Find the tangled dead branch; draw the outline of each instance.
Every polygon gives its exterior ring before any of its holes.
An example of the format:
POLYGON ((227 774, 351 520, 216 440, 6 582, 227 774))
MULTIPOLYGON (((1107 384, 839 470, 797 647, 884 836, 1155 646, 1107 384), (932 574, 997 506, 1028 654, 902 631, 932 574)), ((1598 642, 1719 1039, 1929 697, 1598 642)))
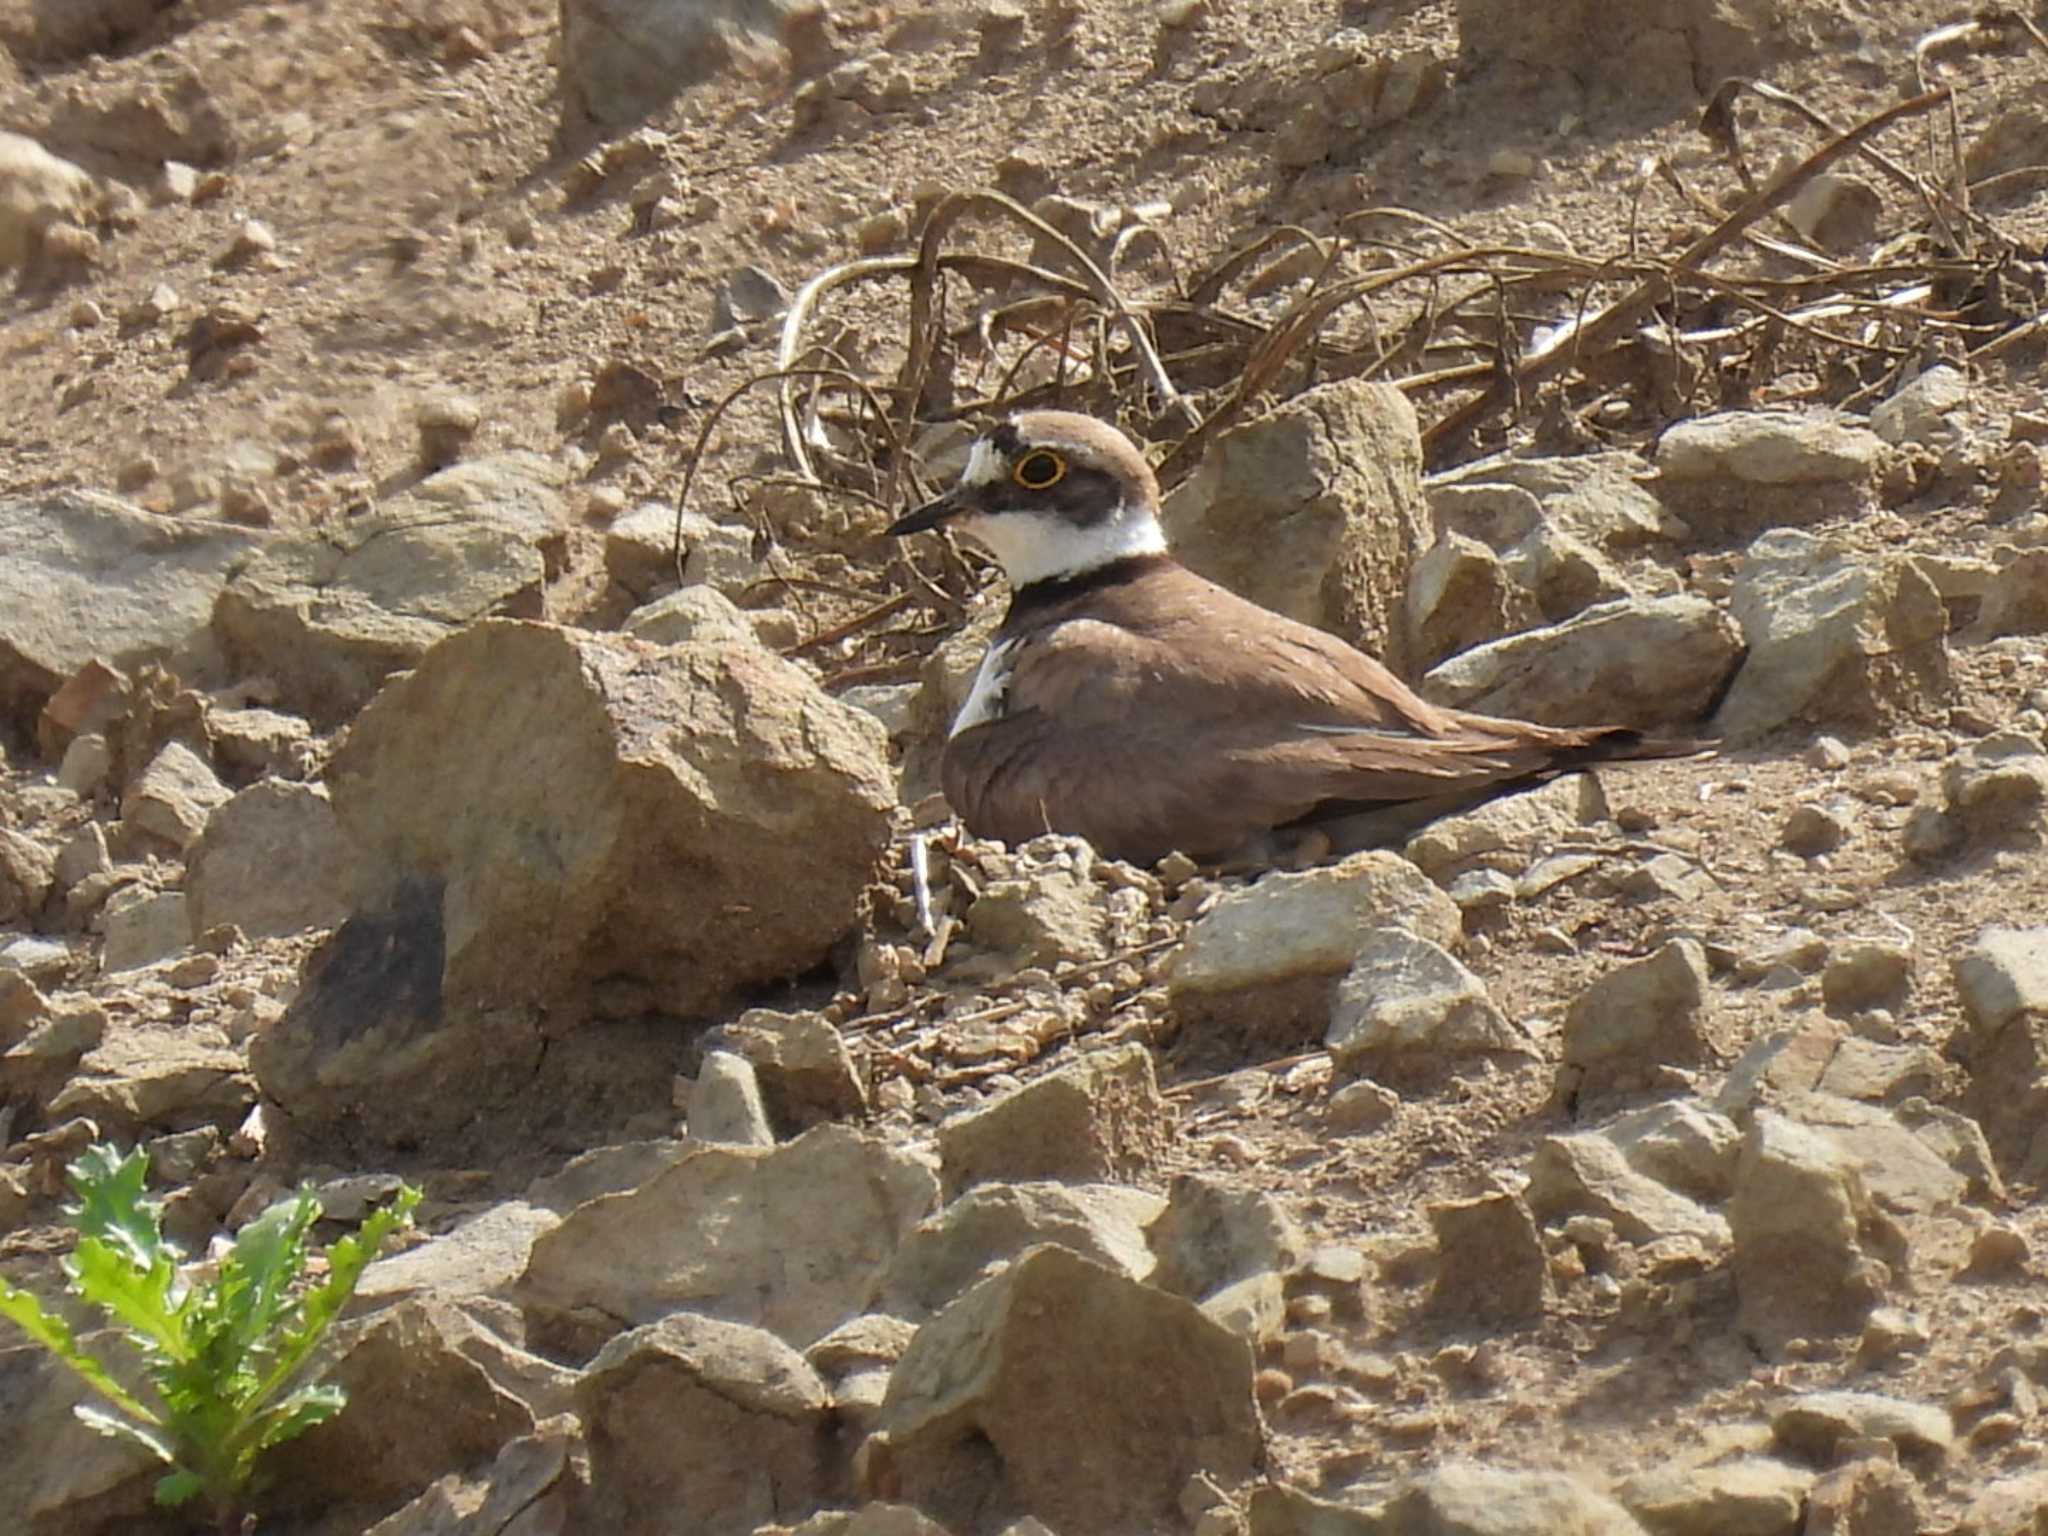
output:
MULTIPOLYGON (((1633 224, 1626 248, 1604 256, 1482 242, 1440 221, 1400 208, 1359 209, 1320 232, 1292 225, 1264 230, 1201 263, 1179 261, 1145 211, 1109 210, 1101 225, 1073 233, 993 190, 954 192, 929 209, 914 254, 862 258, 821 271, 798 291, 783 320, 774 371, 750 379, 710 413, 690 466, 739 392, 773 383, 788 474, 775 482, 858 502, 871 529, 954 467, 964 420, 1057 404, 1112 416, 1168 447, 1157 469, 1168 487, 1189 473, 1218 433, 1317 384, 1346 377, 1385 380, 1417 403, 1427 459, 1441 465, 1533 428, 1536 401, 1552 426, 1562 411, 1574 440, 1644 444, 1673 419, 1721 404, 1800 399, 1846 404, 1873 397, 1930 350, 1991 359, 2048 337, 2048 274, 1972 202, 1953 125, 1953 88, 1933 83, 1932 55, 1977 29, 2021 26, 1993 11, 1923 40, 1914 62, 1925 90, 1843 128, 1781 88, 1730 80, 1705 108, 1699 131, 1721 151, 1741 195, 1726 209, 1659 160, 1645 163, 1635 203, 1666 189, 1707 226, 1669 255, 1644 251, 1633 224), (1846 159, 1866 164, 1901 200, 1888 211, 1895 236, 1863 265, 1817 248, 1788 213, 1800 192, 1846 159), (1752 171, 1735 108, 1746 97, 1823 137, 1803 158, 1762 180, 1752 171), (854 350, 877 358, 858 370, 818 336, 824 311, 847 303, 867 319, 854 350), (1921 153, 1901 159, 1878 141, 1936 113, 1950 120, 1921 153)), ((973 588, 973 568, 954 550, 934 572, 899 554, 792 646, 845 682, 909 676, 973 588)), ((739 502, 764 495, 770 477, 755 477, 739 502)))

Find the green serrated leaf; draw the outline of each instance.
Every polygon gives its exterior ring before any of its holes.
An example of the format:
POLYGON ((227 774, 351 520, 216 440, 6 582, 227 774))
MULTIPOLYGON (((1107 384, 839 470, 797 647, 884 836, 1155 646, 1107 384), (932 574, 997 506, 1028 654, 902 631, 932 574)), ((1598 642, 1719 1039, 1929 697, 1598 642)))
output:
POLYGON ((174 1508, 184 1504, 204 1491, 204 1482, 198 1475, 184 1468, 176 1468, 162 1476, 155 1485, 154 1500, 161 1507, 174 1508))
POLYGON ((153 1424, 139 1423, 89 1402, 73 1405, 74 1416, 98 1433, 109 1438, 122 1439, 141 1446, 162 1462, 175 1465, 176 1457, 170 1437, 153 1424))
MULTIPOLYGON (((81 1233, 111 1245, 139 1269, 150 1270, 166 1252, 167 1246, 161 1234, 158 1205, 144 1197, 149 1158, 141 1147, 122 1158, 110 1144, 94 1144, 67 1168, 70 1185, 79 1203, 67 1212, 81 1233)), ((173 1249, 167 1255, 174 1266, 178 1256, 173 1249)))
POLYGON ((79 1346, 63 1318, 47 1311, 33 1294, 0 1280, 0 1312, 81 1377, 99 1393, 136 1420, 151 1424, 161 1423, 156 1415, 113 1379, 102 1363, 79 1346))
POLYGON ((232 1314, 224 1319, 229 1334, 238 1346, 245 1349, 273 1329, 290 1301, 290 1285, 304 1269, 307 1239, 323 1208, 311 1189, 301 1189, 295 1196, 275 1203, 243 1228, 222 1266, 222 1281, 234 1281, 232 1314))
POLYGON ((347 1393, 337 1384, 321 1384, 300 1389, 264 1412, 253 1421, 250 1436, 252 1453, 289 1440, 308 1429, 333 1417, 347 1404, 347 1393))
POLYGON ((178 1285, 174 1258, 162 1251, 150 1265, 138 1266, 128 1252, 98 1236, 83 1236, 64 1264, 76 1293, 105 1311, 129 1330, 139 1348, 175 1362, 190 1358, 191 1346, 181 1309, 173 1297, 178 1285))
POLYGON ((259 1410, 294 1380, 354 1291, 364 1269, 391 1233, 408 1224, 421 1196, 419 1189, 404 1185, 390 1204, 372 1212, 354 1235, 339 1239, 326 1250, 328 1276, 301 1297, 292 1326, 286 1327, 262 1385, 249 1400, 249 1409, 259 1410))

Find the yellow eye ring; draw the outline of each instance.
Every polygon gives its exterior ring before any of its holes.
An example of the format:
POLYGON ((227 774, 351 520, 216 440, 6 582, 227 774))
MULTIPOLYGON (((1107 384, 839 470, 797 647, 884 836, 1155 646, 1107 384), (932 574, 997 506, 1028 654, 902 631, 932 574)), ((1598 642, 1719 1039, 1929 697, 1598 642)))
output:
POLYGON ((1048 489, 1060 482, 1067 472, 1067 464, 1063 457, 1048 450, 1040 449, 1028 453, 1013 466, 1012 478, 1019 486, 1036 491, 1048 489))

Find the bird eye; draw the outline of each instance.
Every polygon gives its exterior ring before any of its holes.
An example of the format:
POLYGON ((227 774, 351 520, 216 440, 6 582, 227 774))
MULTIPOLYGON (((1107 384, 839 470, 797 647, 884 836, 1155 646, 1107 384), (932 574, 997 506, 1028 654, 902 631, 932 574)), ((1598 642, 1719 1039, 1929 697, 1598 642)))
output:
POLYGON ((1027 454, 1014 465, 1012 472, 1013 480, 1022 487, 1034 490, 1048 489, 1063 479, 1067 471, 1066 461, 1059 455, 1046 450, 1036 450, 1027 454))

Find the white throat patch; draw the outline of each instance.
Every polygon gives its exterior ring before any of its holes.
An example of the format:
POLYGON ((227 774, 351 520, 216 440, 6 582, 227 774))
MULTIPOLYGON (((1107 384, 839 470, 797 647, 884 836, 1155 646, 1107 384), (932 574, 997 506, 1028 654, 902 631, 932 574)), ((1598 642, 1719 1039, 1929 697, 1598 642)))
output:
POLYGON ((1015 511, 961 518, 957 526, 997 560, 1014 590, 1044 580, 1077 576, 1124 558, 1165 552, 1168 544, 1156 519, 1144 510, 1126 506, 1092 527, 1079 527, 1060 518, 1015 511))

